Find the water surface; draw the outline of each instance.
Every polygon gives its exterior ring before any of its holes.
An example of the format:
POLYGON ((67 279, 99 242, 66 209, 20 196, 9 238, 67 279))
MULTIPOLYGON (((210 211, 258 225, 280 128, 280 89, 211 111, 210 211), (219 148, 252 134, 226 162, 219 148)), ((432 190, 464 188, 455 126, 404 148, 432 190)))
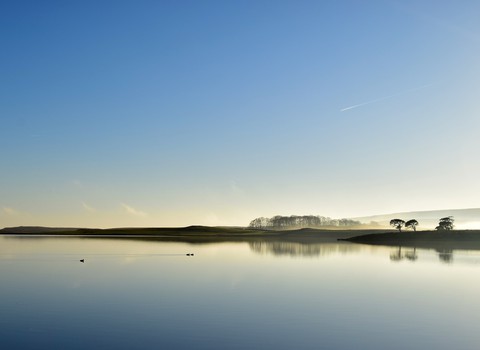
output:
POLYGON ((139 240, 60 237, 38 238, 0 237, 0 336, 3 348, 18 349, 64 348, 69 349, 99 348, 244 349, 251 348, 274 349, 478 349, 480 342, 480 298, 480 251, 440 251, 393 247, 381 247, 331 242, 304 244, 300 242, 254 241, 201 244, 139 240))

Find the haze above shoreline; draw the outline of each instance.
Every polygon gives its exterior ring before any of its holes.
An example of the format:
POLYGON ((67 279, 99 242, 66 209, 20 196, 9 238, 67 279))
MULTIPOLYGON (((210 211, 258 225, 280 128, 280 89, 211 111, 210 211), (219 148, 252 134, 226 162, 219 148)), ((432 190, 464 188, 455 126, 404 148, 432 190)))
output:
MULTIPOLYGON (((480 229, 480 208, 468 208, 464 209, 450 209, 423 211, 404 212, 357 217, 349 218, 358 221, 362 224, 361 226, 343 227, 338 228, 330 227, 311 227, 318 229, 332 229, 351 230, 374 229, 390 229, 389 221, 394 218, 398 218, 406 220, 411 219, 415 219, 419 221, 418 230, 433 230, 441 217, 452 216, 455 218, 455 227, 462 230, 469 229, 480 229)), ((247 229, 248 225, 243 226, 215 225, 162 226, 139 226, 117 227, 102 228, 96 227, 61 227, 37 225, 20 225, 18 226, 3 227, 0 232, 9 229, 15 229, 19 231, 48 232, 72 231, 80 229, 93 229, 98 230, 121 229, 152 229, 156 228, 173 230, 194 227, 226 228, 231 229, 247 229)), ((295 230, 300 228, 291 228, 295 230)))

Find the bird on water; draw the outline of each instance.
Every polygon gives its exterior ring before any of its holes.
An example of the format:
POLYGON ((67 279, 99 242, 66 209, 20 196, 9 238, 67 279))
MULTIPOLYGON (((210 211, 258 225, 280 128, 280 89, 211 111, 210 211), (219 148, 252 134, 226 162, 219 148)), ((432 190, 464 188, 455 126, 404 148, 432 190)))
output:
POLYGON ((80 259, 80 262, 83 263, 84 263, 85 259, 80 259))

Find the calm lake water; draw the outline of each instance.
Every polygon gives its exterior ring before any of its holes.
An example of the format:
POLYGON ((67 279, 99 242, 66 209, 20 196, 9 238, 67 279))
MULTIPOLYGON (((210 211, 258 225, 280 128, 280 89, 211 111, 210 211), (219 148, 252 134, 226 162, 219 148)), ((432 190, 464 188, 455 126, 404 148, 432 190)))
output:
POLYGON ((0 341, 2 349, 83 349, 87 348, 138 349, 471 349, 480 348, 480 251, 443 251, 380 247, 331 242, 308 244, 285 242, 252 242, 196 244, 118 239, 0 237, 0 341))

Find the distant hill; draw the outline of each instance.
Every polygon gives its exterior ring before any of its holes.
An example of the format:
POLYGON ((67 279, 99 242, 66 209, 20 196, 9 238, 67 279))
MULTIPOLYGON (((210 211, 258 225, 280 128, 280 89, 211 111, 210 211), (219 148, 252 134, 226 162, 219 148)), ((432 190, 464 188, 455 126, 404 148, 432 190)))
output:
POLYGON ((75 231, 79 229, 77 228, 54 228, 50 227, 32 226, 20 226, 18 227, 9 227, 2 229, 0 229, 0 234, 26 234, 49 233, 62 232, 71 231, 75 231))
POLYGON ((402 219, 406 221, 410 219, 416 219, 419 223, 418 229, 434 229, 438 224, 440 218, 449 216, 453 216, 455 220, 455 228, 460 229, 480 229, 480 208, 473 208, 469 209, 458 209, 442 210, 424 211, 404 212, 388 214, 370 216, 353 218, 353 220, 357 220, 364 224, 376 223, 380 227, 389 227, 390 220, 395 218, 402 219))

